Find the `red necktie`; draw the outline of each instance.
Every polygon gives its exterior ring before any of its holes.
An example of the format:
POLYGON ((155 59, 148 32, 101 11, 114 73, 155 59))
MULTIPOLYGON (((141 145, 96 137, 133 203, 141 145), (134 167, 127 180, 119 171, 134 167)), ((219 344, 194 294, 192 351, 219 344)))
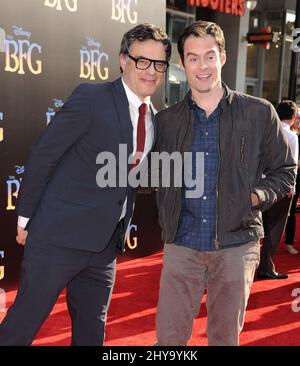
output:
POLYGON ((136 163, 132 166, 134 167, 137 166, 140 162, 142 155, 144 151, 145 143, 146 132, 145 121, 145 117, 147 109, 147 105, 146 103, 142 103, 139 108, 139 113, 137 129, 137 144, 136 153, 140 153, 139 158, 136 159, 136 163))

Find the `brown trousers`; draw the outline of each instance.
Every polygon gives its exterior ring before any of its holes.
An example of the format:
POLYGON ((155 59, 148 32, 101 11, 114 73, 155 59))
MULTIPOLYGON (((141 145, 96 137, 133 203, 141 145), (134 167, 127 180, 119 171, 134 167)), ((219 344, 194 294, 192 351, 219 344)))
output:
POLYGON ((206 303, 208 315, 207 328, 208 344, 212 346, 234 346, 239 344, 239 336, 244 324, 245 311, 256 269, 259 263, 260 255, 259 242, 250 242, 241 246, 224 249, 213 252, 201 252, 181 246, 170 244, 165 244, 158 305, 156 319, 157 345, 180 346, 186 345, 192 333, 193 322, 199 311, 204 290, 207 289, 207 299, 206 303))

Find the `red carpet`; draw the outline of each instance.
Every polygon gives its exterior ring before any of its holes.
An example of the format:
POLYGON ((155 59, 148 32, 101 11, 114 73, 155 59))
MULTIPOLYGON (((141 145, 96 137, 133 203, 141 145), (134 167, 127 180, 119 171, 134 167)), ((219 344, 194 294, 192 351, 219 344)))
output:
MULTIPOLYGON (((276 258, 276 267, 278 271, 288 273, 290 277, 286 280, 265 280, 255 281, 251 292, 244 330, 241 336, 241 345, 266 345, 271 346, 300 345, 300 254, 293 256, 286 253, 282 243, 276 258), (292 296, 292 290, 299 288, 296 298, 292 296), (292 311, 292 302, 295 301, 294 307, 297 312, 292 311)), ((106 345, 152 345, 155 341, 155 313, 158 294, 158 288, 161 265, 162 254, 158 253, 151 256, 122 262, 118 264, 117 279, 108 318, 106 337, 106 345)), ((70 345, 70 324, 65 303, 65 294, 62 294, 50 316, 41 329, 33 345, 70 345)), ((206 319, 205 298, 204 298, 199 315, 194 324, 194 330, 190 345, 207 345, 207 340, 205 334, 206 319)), ((16 292, 7 293, 8 307, 12 302, 16 292)), ((0 321, 4 317, 4 313, 0 313, 0 321)), ((299 244, 295 247, 300 250, 299 244)))

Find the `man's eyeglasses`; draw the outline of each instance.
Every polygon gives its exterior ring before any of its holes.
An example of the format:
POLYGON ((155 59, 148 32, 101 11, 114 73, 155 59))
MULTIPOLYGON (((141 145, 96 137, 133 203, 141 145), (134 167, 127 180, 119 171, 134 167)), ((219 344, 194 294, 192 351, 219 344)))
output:
POLYGON ((127 56, 132 60, 136 63, 135 64, 136 68, 140 70, 144 70, 148 69, 151 65, 152 63, 154 64, 154 68, 157 72, 164 73, 168 69, 169 65, 170 64, 166 61, 160 60, 154 60, 146 58, 140 57, 136 58, 128 54, 127 56))

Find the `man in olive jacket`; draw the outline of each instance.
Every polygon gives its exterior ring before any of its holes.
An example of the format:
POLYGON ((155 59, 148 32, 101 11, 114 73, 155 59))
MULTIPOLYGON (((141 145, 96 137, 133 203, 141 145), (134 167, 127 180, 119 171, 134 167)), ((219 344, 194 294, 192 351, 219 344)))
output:
MULTIPOLYGON (((158 345, 186 345, 192 333, 193 319, 197 316, 203 293, 207 289, 206 303, 208 314, 207 332, 209 345, 238 345, 240 333, 243 327, 245 311, 256 268, 259 263, 259 241, 263 236, 262 212, 290 192, 294 184, 296 167, 286 140, 282 132, 279 119, 273 106, 265 100, 232 91, 221 80, 221 70, 226 60, 224 35, 219 26, 211 22, 199 21, 186 28, 178 42, 178 51, 191 89, 184 100, 157 114, 158 138, 155 151, 168 153, 179 152, 182 156, 189 151, 195 157, 200 151, 204 159, 203 173, 200 177, 203 181, 203 193, 200 197, 189 198, 193 188, 184 181, 180 189, 171 178, 171 186, 159 188, 157 194, 160 224, 165 245, 156 322, 158 345)), ((191 177, 198 176, 195 160, 193 158, 191 177)))

